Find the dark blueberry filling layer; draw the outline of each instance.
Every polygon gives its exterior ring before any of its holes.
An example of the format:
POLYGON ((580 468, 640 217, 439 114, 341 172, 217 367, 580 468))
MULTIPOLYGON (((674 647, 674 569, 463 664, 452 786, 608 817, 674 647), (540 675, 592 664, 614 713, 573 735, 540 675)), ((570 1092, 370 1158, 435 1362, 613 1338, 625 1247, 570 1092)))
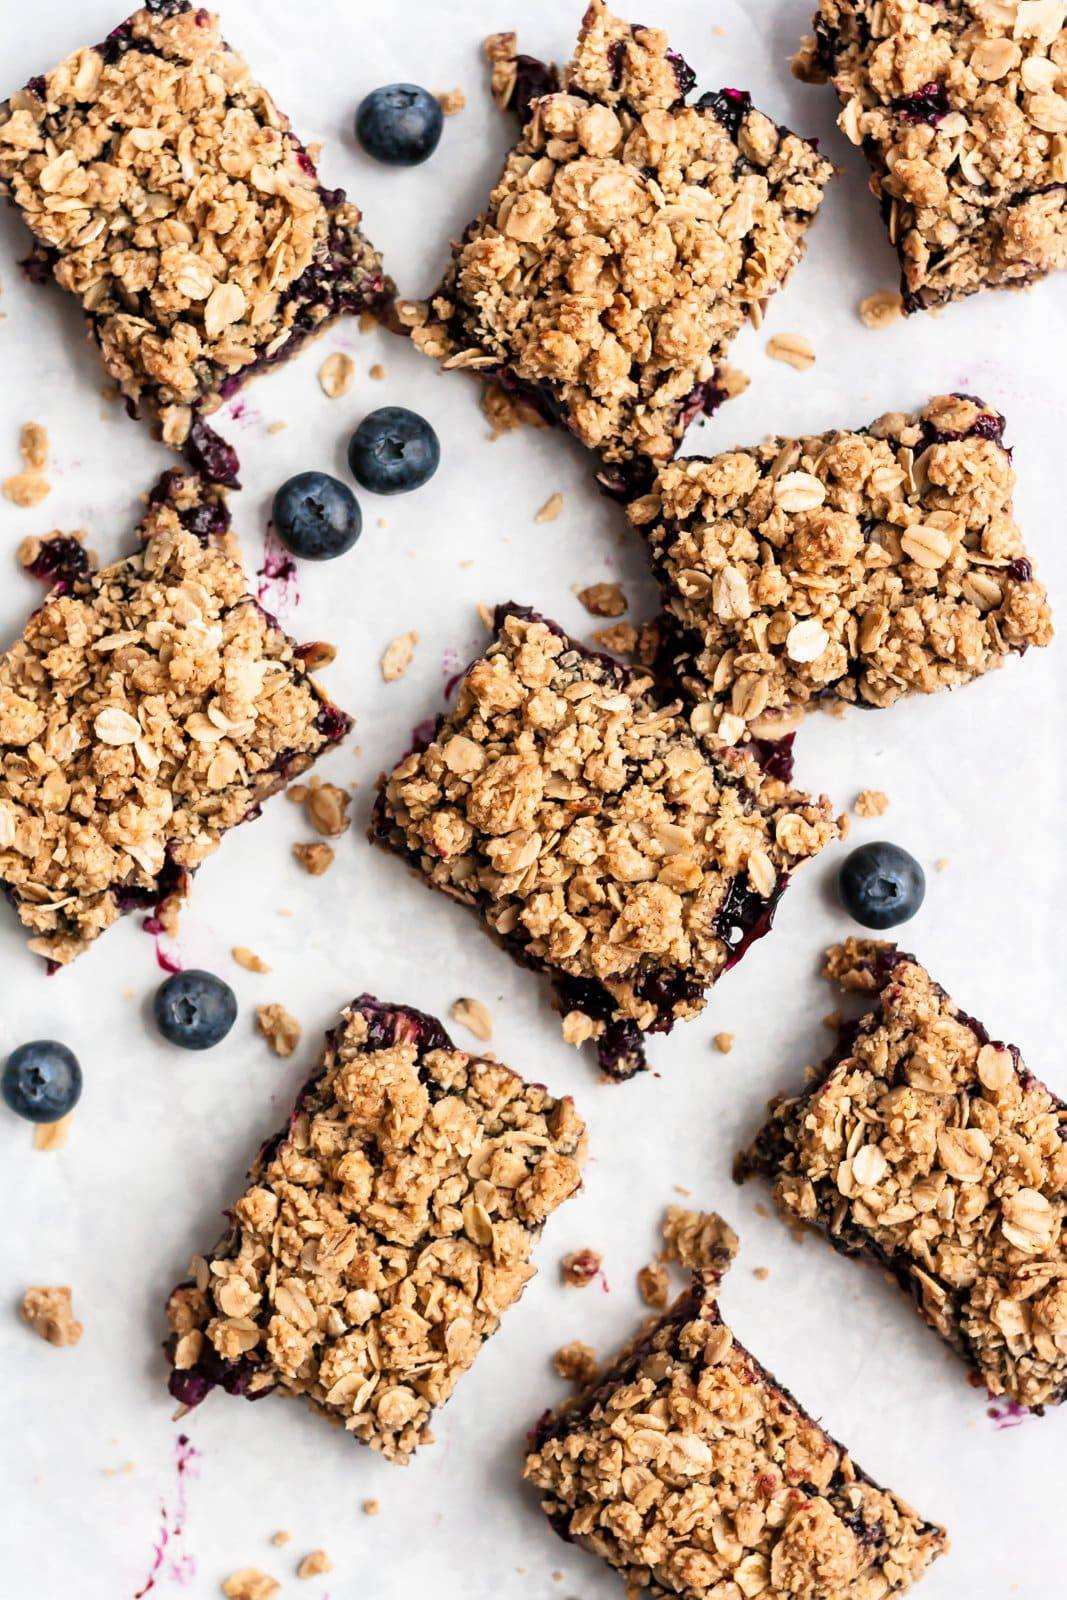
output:
POLYGON ((65 592, 86 576, 89 569, 89 560, 87 552, 78 540, 67 536, 57 535, 42 541, 36 558, 25 570, 54 591, 65 592))
POLYGON ((736 143, 740 132, 741 125, 752 104, 751 96, 747 91, 725 87, 718 91, 705 93, 696 102, 697 109, 711 111, 736 143))
POLYGON ((231 488, 239 488, 239 460, 235 450, 199 416, 193 422, 184 448, 187 459, 210 482, 231 488))
POLYGON ((942 83, 933 80, 910 94, 897 97, 890 102, 891 109, 909 123, 935 125, 953 110, 948 98, 947 87, 942 83))
POLYGON ((524 125, 532 114, 534 101, 543 96, 557 92, 559 85, 558 73, 554 67, 526 54, 520 54, 515 57, 516 79, 509 105, 524 125))

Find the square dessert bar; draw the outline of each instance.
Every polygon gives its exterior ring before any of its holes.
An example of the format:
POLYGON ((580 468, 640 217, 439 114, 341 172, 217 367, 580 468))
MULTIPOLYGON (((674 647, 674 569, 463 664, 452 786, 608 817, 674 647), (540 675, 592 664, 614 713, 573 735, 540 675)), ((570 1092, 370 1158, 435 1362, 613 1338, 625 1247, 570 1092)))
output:
POLYGON ((871 185, 900 258, 906 310, 931 308, 988 287, 1023 288, 1067 262, 1067 8, 1057 0, 820 0, 814 35, 805 41, 793 70, 812 81, 831 80, 843 107, 838 123, 852 143, 862 146, 872 170, 871 185))
POLYGON ((35 236, 28 271, 78 295, 108 371, 134 413, 144 405, 161 437, 218 480, 233 483, 237 458, 201 420, 255 371, 282 359, 339 313, 376 305, 386 294, 380 260, 359 231, 360 211, 341 192, 322 189, 313 159, 243 60, 221 40, 217 17, 182 0, 157 0, 132 15, 99 45, 79 50, 0 104, 0 186, 35 236))
POLYGON ((179 470, 167 474, 150 497, 137 553, 95 572, 82 545, 71 537, 29 542, 26 563, 55 587, 0 662, 0 884, 33 937, 29 947, 56 965, 70 962, 125 911, 152 908, 167 918, 187 892, 190 874, 215 849, 226 830, 257 814, 261 802, 343 737, 350 723, 307 674, 295 645, 247 592, 240 563, 224 553, 229 520, 222 492, 179 470))
POLYGON ((731 743, 752 734, 773 738, 810 706, 835 701, 884 708, 905 695, 961 685, 1052 637, 1051 615, 1012 514, 1013 471, 1000 414, 971 396, 937 396, 918 415, 887 414, 865 429, 797 439, 773 439, 751 449, 676 461, 661 469, 650 493, 630 503, 630 518, 647 539, 665 610, 660 663, 667 678, 703 704, 706 723, 731 743))
POLYGON ((1037 1411, 1067 1396, 1067 1250, 1062 1232, 1067 1204, 1067 1106, 1027 1070, 1016 1047, 992 1040, 983 1026, 958 1008, 913 957, 884 942, 851 940, 829 952, 826 975, 872 999, 872 1009, 857 1022, 839 1024, 838 1044, 811 1090, 773 1105, 770 1119, 739 1165, 739 1175, 766 1174, 785 1217, 814 1225, 844 1254, 864 1256, 887 1268, 914 1298, 920 1314, 973 1369, 990 1391, 1037 1411))
POLYGON ((689 420, 724 397, 716 368, 732 337, 790 275, 833 169, 809 142, 777 126, 740 91, 725 90, 686 104, 695 76, 660 30, 626 24, 594 0, 585 14, 575 58, 564 71, 561 91, 530 97, 527 58, 494 62, 494 76, 519 87, 514 97, 529 118, 482 215, 471 224, 455 250, 444 283, 428 305, 399 308, 419 348, 451 368, 466 368, 496 380, 565 425, 609 463, 639 463, 673 456, 689 420))
POLYGON ((541 1493, 543 1507, 556 1533, 605 1559, 619 1573, 631 1595, 646 1591, 665 1600, 723 1600, 760 1595, 825 1600, 871 1600, 907 1589, 948 1546, 944 1529, 921 1518, 901 1498, 875 1484, 734 1336, 719 1316, 716 1275, 697 1272, 691 1288, 628 1345, 583 1395, 542 1419, 534 1432, 524 1474, 541 1493))
POLYGON ((813 800, 762 769, 751 755, 696 735, 677 705, 654 695, 650 677, 584 648, 537 614, 510 604, 497 608, 494 640, 462 678, 454 708, 438 719, 434 732, 381 781, 370 838, 406 859, 427 884, 476 909, 484 927, 522 964, 550 974, 568 1043, 596 1039, 601 1068, 615 1078, 627 1077, 644 1065, 642 1036, 700 1014, 709 988, 766 931, 791 872, 837 835, 829 800, 813 800))
POLYGON ((458 1051, 435 1018, 363 995, 353 1002, 327 1040, 321 1064, 299 1095, 286 1129, 264 1146, 250 1171, 248 1187, 231 1212, 232 1226, 213 1253, 193 1259, 193 1280, 177 1287, 168 1299, 170 1392, 186 1406, 196 1406, 215 1385, 252 1400, 273 1391, 306 1397, 314 1408, 395 1462, 404 1463, 424 1438, 431 1413, 446 1400, 533 1275, 530 1257, 547 1217, 579 1187, 586 1131, 569 1098, 557 1099, 498 1062, 458 1051))

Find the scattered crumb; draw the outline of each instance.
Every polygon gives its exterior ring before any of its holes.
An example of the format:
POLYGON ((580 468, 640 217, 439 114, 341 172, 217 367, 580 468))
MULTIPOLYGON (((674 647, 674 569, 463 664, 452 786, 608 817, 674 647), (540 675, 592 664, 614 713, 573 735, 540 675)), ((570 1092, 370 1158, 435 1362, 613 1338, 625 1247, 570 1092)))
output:
POLYGON ((756 1215, 766 1219, 770 1214, 766 1205, 762 1202, 757 1202, 754 1208, 756 1215))
POLYGON ((563 509, 563 495, 557 491, 545 501, 535 514, 534 519, 535 523, 541 524, 555 521, 560 515, 563 509))
POLYGON ((115 1467, 107 1467, 102 1469, 103 1475, 108 1477, 112 1477, 129 1475, 135 1472, 136 1466, 133 1461, 126 1461, 121 1466, 115 1467))
POLYGON ((866 819, 879 817, 885 814, 889 806, 888 796, 882 791, 865 789, 858 794, 853 806, 853 810, 857 817, 866 819))
POLYGON ((396 681, 404 675, 411 663, 418 640, 417 632, 412 630, 393 639, 388 645, 381 658, 380 664, 381 676, 386 683, 396 681))
POLYGON ((789 365, 798 370, 805 370, 814 365, 816 358, 811 342, 801 335, 786 333, 774 336, 767 342, 766 354, 773 359, 789 365))
POLYGON ((304 1557, 297 1567, 296 1572, 297 1577, 301 1579, 307 1579, 331 1572, 334 1568, 334 1564, 324 1550, 319 1549, 311 1552, 304 1557))
POLYGON ((307 670, 312 672, 330 664, 337 658, 337 647, 325 641, 315 641, 301 647, 299 654, 303 664, 307 670))
POLYGON ((728 364, 718 367, 716 374, 716 387, 727 399, 740 397, 750 387, 751 377, 741 369, 728 364))
POLYGON ((753 1277, 760 1281, 765 1281, 770 1277, 770 1272, 768 1268, 760 1266, 753 1269, 753 1277))
POLYGON ((313 876, 321 876, 334 864, 335 852, 330 845, 319 842, 295 843, 292 848, 293 855, 306 871, 313 876))
POLYGON ((842 1021, 842 1015, 840 1011, 836 1010, 823 1016, 822 1022, 825 1027, 832 1029, 838 1029, 842 1021))
POLYGON ((269 423, 266 430, 268 434, 277 434, 286 429, 288 425, 285 420, 275 419, 269 423))
POLYGON ((377 381, 384 380, 386 376, 386 372, 384 366, 379 363, 375 363, 369 370, 369 375, 371 379, 377 381))
POLYGON ((734 1034, 727 1032, 717 1032, 713 1038, 713 1043, 716 1050, 724 1054, 729 1054, 732 1050, 734 1043, 734 1034))
POLYGON ((583 1386, 593 1381, 598 1371, 598 1360, 592 1347, 579 1340, 574 1340, 557 1350, 553 1357, 553 1366, 560 1377, 566 1380, 583 1386))
POLYGON ((523 426, 545 428, 548 424, 533 407, 519 398, 510 394, 497 384, 489 383, 484 386, 481 397, 481 408, 490 424, 490 437, 492 441, 523 426))
POLYGON ((64 1148, 68 1143, 71 1125, 73 1120, 73 1111, 55 1122, 44 1124, 36 1124, 34 1132, 34 1148, 43 1151, 52 1151, 64 1148))
POLYGON ((950 862, 949 858, 938 858, 934 863, 935 870, 940 873, 945 871, 950 866, 950 862))
POLYGON ((551 1573, 551 1577, 554 1582, 562 1582, 565 1576, 563 1572, 559 1570, 555 1570, 551 1573))
POLYGON ((482 1001, 468 997, 461 997, 454 1002, 449 1011, 450 1017, 473 1034, 479 1041, 488 1042, 492 1037, 492 1020, 488 1009, 482 1001))
POLYGON ((278 1581, 257 1569, 247 1567, 232 1574, 222 1585, 222 1593, 230 1600, 274 1600, 280 1593, 281 1587, 278 1581))
POLYGON ((859 317, 866 327, 873 329, 880 329, 888 326, 900 319, 903 314, 903 303, 901 295, 897 291, 883 290, 870 295, 861 302, 859 308, 859 317))
POLYGON ((852 818, 847 814, 843 813, 836 818, 836 823, 839 830, 839 837, 842 842, 848 838, 851 831, 852 818))
POLYGON ((736 1254, 739 1240, 731 1227, 716 1213, 706 1213, 672 1205, 667 1208, 661 1226, 664 1245, 663 1259, 676 1263, 687 1269, 706 1270, 721 1273, 736 1254))
POLYGON ((692 1192, 690 1189, 685 1186, 676 1184, 672 1187, 674 1192, 686 1198, 690 1197, 692 1192))
POLYGON ((25 471, 6 478, 0 487, 4 496, 20 508, 30 508, 39 504, 51 491, 51 484, 37 472, 25 471))
POLYGON ((639 1270, 636 1278, 638 1291, 643 1301, 654 1310, 665 1310, 669 1302, 669 1275, 664 1265, 658 1261, 647 1264, 639 1270))
POLYGON ((613 618, 621 615, 627 610, 627 602, 620 585, 614 582, 599 582, 576 591, 578 600, 588 612, 594 616, 613 618))
POLYGON ((629 656, 635 654, 638 644, 638 631, 631 623, 619 622, 607 628, 594 631, 592 635, 593 642, 602 648, 618 655, 629 656))
POLYGON ((73 1317, 71 1288, 65 1286, 59 1287, 34 1286, 27 1289, 21 1302, 20 1315, 43 1340, 56 1347, 72 1346, 78 1343, 83 1333, 83 1324, 73 1317))
POLYGON ((47 430, 40 423, 28 422, 22 425, 20 433, 20 452, 24 466, 29 470, 40 471, 47 465, 49 445, 47 430))
POLYGON ((365 1515, 373 1517, 378 1515, 380 1510, 380 1505, 377 1499, 367 1499, 362 1502, 362 1510, 365 1515))
POLYGON ((561 1262, 561 1275, 565 1285, 573 1287, 585 1287, 592 1281, 600 1270, 602 1265, 602 1255, 589 1247, 566 1255, 561 1262))
POLYGON ((289 1543, 292 1537, 291 1531, 286 1530, 279 1530, 271 1537, 271 1543, 276 1547, 283 1547, 289 1543))
POLYGON ((302 804, 307 798, 310 792, 310 786, 305 783, 293 783, 285 792, 286 799, 295 804, 302 804))
POLYGON ((261 974, 269 973, 271 969, 259 956, 246 947, 233 947, 231 951, 232 958, 239 966, 248 971, 261 974))
POLYGON ((348 809, 352 798, 341 786, 330 783, 323 783, 311 787, 306 795, 305 810, 308 820, 318 833, 327 837, 335 837, 345 832, 349 825, 348 809))
POLYGON ((355 363, 348 354, 338 351, 328 356, 319 367, 317 377, 322 392, 330 399, 340 398, 347 393, 353 382, 355 371, 355 363))
POLYGON ((437 93, 436 97, 441 108, 443 115, 447 117, 455 115, 462 111, 466 106, 466 97, 463 91, 458 87, 451 90, 437 93))
POLYGON ((494 610, 483 602, 477 603, 477 611, 481 622, 488 631, 492 632, 494 625, 494 610))
POLYGON ((256 1029, 267 1041, 273 1052, 280 1057, 289 1057, 297 1047, 301 1036, 301 1024, 282 1006, 276 1002, 256 1007, 256 1029))
POLYGON ((379 320, 374 311, 367 307, 365 307, 360 310, 358 323, 360 332, 366 334, 376 329, 379 325, 379 320))

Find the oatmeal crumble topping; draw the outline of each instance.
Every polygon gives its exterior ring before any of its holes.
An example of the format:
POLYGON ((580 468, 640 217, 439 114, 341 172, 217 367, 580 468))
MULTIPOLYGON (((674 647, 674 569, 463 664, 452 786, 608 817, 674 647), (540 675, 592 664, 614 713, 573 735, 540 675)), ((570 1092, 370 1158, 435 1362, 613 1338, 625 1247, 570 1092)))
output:
POLYGON ((322 875, 332 866, 336 854, 330 845, 321 842, 295 843, 292 848, 293 855, 304 869, 312 876, 322 875))
POLYGON ((260 804, 347 732, 348 722, 306 673, 290 641, 247 593, 242 568, 223 552, 229 519, 218 493, 189 474, 170 472, 151 494, 136 553, 95 572, 83 547, 71 540, 44 541, 34 567, 56 586, 27 623, 21 640, 0 658, 0 881, 32 937, 29 947, 56 964, 68 963, 125 911, 181 902, 191 874, 216 848, 225 831, 256 814, 260 804))
POLYGON ((561 1378, 584 1387, 596 1377, 598 1370, 596 1354, 592 1347, 579 1340, 574 1340, 557 1350, 553 1358, 554 1369, 561 1378))
POLYGON ((355 374, 355 363, 348 354, 337 351, 327 357, 320 366, 317 375, 320 388, 327 398, 334 399, 342 397, 350 390, 355 374))
POLYGON ((735 1040, 734 1034, 727 1032, 718 1032, 713 1037, 713 1045, 717 1051, 724 1054, 728 1054, 732 1051, 735 1040))
POLYGON ((390 683, 396 681, 403 677, 414 658, 415 648, 418 642, 417 631, 411 630, 393 639, 386 648, 381 658, 380 669, 383 682, 390 683))
POLYGON ((429 743, 408 755, 380 785, 370 837, 408 860, 428 884, 477 909, 484 925, 525 965, 550 972, 567 1042, 599 1041, 601 1067, 618 1078, 643 1066, 642 1035, 700 1013, 707 989, 763 930, 790 872, 836 836, 828 800, 814 801, 761 771, 747 754, 695 734, 676 703, 664 703, 653 691, 651 678, 582 648, 535 614, 506 605, 498 608, 496 637, 461 680, 454 707, 441 718, 429 743))
POLYGON ((72 1307, 72 1293, 69 1287, 55 1287, 37 1286, 26 1289, 20 1308, 20 1315, 39 1337, 55 1347, 65 1347, 78 1344, 83 1332, 83 1324, 74 1317, 72 1307))
POLYGON ((541 80, 516 108, 528 118, 483 214, 466 229, 440 291, 426 304, 397 307, 418 348, 445 364, 501 380, 611 462, 669 459, 693 416, 724 399, 715 371, 729 343, 750 314, 790 276, 832 170, 811 144, 773 123, 741 91, 725 90, 685 104, 694 77, 661 30, 630 24, 611 15, 601 0, 592 0, 558 93, 549 71, 515 54, 514 35, 498 35, 489 46, 495 93, 509 102, 522 72, 541 80))
POLYGON ((110 377, 135 408, 144 403, 167 444, 197 444, 199 421, 256 369, 280 359, 339 314, 381 301, 386 291, 379 258, 359 233, 360 213, 341 193, 320 187, 313 158, 240 56, 223 44, 215 15, 182 3, 139 9, 97 47, 81 49, 0 104, 0 185, 34 235, 35 267, 80 299, 110 377))
POLYGON ((856 1023, 839 1023, 839 1043, 811 1090, 772 1105, 772 1115, 750 1150, 739 1161, 740 1177, 757 1170, 771 1179, 777 1204, 786 1217, 818 1227, 843 1253, 866 1256, 885 1266, 914 1297, 919 1313, 978 1373, 991 1392, 1036 1410, 1067 1396, 1067 1254, 1062 1233, 1067 1201, 1067 1107, 1027 1070, 1016 1047, 991 1040, 980 1024, 960 1010, 913 958, 882 942, 851 939, 829 951, 825 973, 843 987, 871 997, 872 1009, 856 1023))
POLYGON ((222 1593, 229 1600, 275 1600, 281 1592, 281 1585, 277 1580, 257 1569, 247 1568, 234 1573, 222 1585, 222 1593))
POLYGON ((636 654, 638 643, 638 631, 631 623, 618 623, 607 628, 593 631, 592 637, 595 644, 613 654, 627 656, 636 654))
POLYGON ((562 512, 564 504, 563 494, 555 491, 542 505, 535 514, 534 519, 535 523, 540 524, 552 522, 558 519, 562 512))
POLYGON ((797 370, 807 370, 816 363, 816 354, 809 340, 802 335, 787 333, 774 336, 767 342, 766 353, 770 358, 791 366, 797 370))
POLYGON ((492 1021, 490 1012, 483 1002, 469 997, 461 997, 454 1002, 450 1009, 449 1014, 452 1019, 464 1027, 482 1042, 489 1042, 492 1037, 492 1021))
POLYGON ((231 954, 234 961, 245 970, 260 974, 268 974, 272 969, 259 956, 246 947, 232 947, 231 954))
POLYGON ((337 837, 344 833, 350 825, 349 808, 351 801, 351 795, 337 784, 323 783, 313 780, 303 798, 307 819, 319 834, 328 837, 337 837))
POLYGON ((905 305, 908 312, 939 305, 987 287, 1022 288, 1067 263, 1067 10, 1059 0, 853 0, 820 0, 815 36, 806 40, 793 71, 813 81, 831 80, 843 107, 838 124, 852 143, 863 148, 872 169, 871 184, 900 257, 905 305))
POLYGON ((661 1223, 661 1231, 664 1243, 662 1259, 685 1268, 723 1275, 737 1253, 738 1241, 736 1233, 717 1213, 705 1213, 672 1204, 666 1211, 661 1223))
POLYGON ((643 1301, 654 1310, 664 1311, 669 1303, 670 1295, 670 1276, 665 1265, 657 1260, 639 1269, 636 1278, 638 1291, 643 1301))
POLYGON ((872 329, 880 329, 891 325, 900 319, 903 313, 903 299, 897 291, 877 291, 860 302, 859 315, 865 326, 872 329))
POLYGON ((627 608, 627 601, 620 584, 616 582, 599 582, 577 590, 577 598, 583 606, 591 615, 609 618, 618 617, 624 614, 627 608))
POLYGON ((856 815, 863 819, 870 819, 879 817, 885 814, 889 807, 889 798, 884 792, 877 790, 869 790, 865 789, 859 793, 854 803, 853 809, 856 815))
POLYGON ((451 90, 439 92, 436 97, 444 116, 449 117, 460 113, 466 106, 466 97, 462 89, 456 87, 451 90))
POLYGON ((362 1506, 363 1513, 368 1516, 377 1516, 380 1511, 380 1503, 375 1499, 368 1499, 363 1501, 362 1506))
POLYGON ((943 1529, 924 1521, 897 1496, 873 1483, 737 1340, 718 1312, 718 1276, 697 1273, 691 1287, 651 1329, 643 1328, 581 1395, 540 1420, 524 1467, 555 1532, 607 1560, 635 1593, 646 1590, 664 1600, 738 1600, 763 1594, 807 1600, 869 1600, 908 1588, 947 1545, 943 1529))
POLYGON ((49 443, 47 430, 41 424, 34 422, 26 422, 20 430, 20 453, 25 467, 30 470, 41 471, 48 465, 49 443))
POLYGON ((546 1218, 579 1186, 586 1132, 569 1099, 556 1099, 499 1063, 458 1051, 435 1019, 362 996, 349 1007, 327 1042, 321 1066, 299 1096, 287 1128, 262 1149, 233 1213, 233 1229, 210 1256, 193 1260, 193 1280, 176 1288, 168 1304, 172 1394, 187 1405, 197 1404, 214 1384, 252 1398, 271 1390, 300 1395, 393 1461, 404 1462, 420 1442, 432 1411, 444 1402, 533 1273, 530 1254, 546 1218))
POLYGON ((278 1002, 256 1007, 256 1028, 260 1035, 265 1038, 271 1049, 278 1057, 287 1058, 293 1054, 300 1041, 302 1030, 299 1022, 278 1002))
POLYGON ((770 440, 753 449, 678 461, 661 469, 652 492, 630 503, 630 518, 646 537, 670 620, 661 649, 675 676, 701 705, 697 714, 731 743, 751 734, 771 738, 794 727, 801 710, 818 703, 855 702, 884 708, 905 695, 961 685, 1053 636, 1050 611, 1012 514, 1013 470, 1000 415, 968 395, 942 395, 913 417, 891 412, 858 433, 839 430, 810 438, 770 440))
POLYGON ((297 1567, 296 1576, 300 1579, 308 1579, 334 1571, 334 1564, 326 1552, 322 1548, 311 1552, 303 1558, 297 1567))
POLYGON ((292 1535, 290 1531, 286 1530, 278 1530, 273 1535, 270 1542, 276 1547, 283 1547, 291 1541, 292 1535))
POLYGON ((601 1271, 603 1259, 601 1253, 590 1248, 584 1248, 576 1252, 569 1253, 563 1257, 560 1264, 562 1281, 566 1286, 583 1288, 589 1285, 601 1271))

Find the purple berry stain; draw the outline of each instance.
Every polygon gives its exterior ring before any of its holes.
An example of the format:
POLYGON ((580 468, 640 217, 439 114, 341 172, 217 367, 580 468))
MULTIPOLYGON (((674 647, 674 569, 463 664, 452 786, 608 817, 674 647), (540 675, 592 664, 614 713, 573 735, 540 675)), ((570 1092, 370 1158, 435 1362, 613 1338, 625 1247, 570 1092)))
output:
POLYGON ((181 1434, 175 1442, 176 1487, 171 1499, 163 1498, 160 1504, 160 1530, 153 1548, 152 1562, 144 1582, 134 1595, 132 1600, 141 1600, 157 1587, 159 1580, 163 1579, 182 1587, 189 1586, 196 1574, 196 1559, 183 1548, 186 1531, 188 1508, 187 1498, 189 1478, 198 1476, 200 1452, 194 1448, 186 1435, 181 1434))
POLYGON ((1016 1428, 1031 1417, 1033 1413, 1013 1399, 1007 1399, 1002 1396, 995 1397, 990 1393, 989 1398, 992 1403, 987 1408, 986 1414, 994 1423, 997 1431, 1016 1428))
POLYGON ((935 125, 952 111, 946 86, 936 81, 931 81, 912 93, 900 96, 891 101, 891 108, 908 123, 935 125))
POLYGON ((257 599, 271 611, 284 612, 294 609, 300 602, 296 562, 282 544, 274 528, 270 525, 265 536, 263 565, 256 571, 260 581, 256 588, 257 599))

